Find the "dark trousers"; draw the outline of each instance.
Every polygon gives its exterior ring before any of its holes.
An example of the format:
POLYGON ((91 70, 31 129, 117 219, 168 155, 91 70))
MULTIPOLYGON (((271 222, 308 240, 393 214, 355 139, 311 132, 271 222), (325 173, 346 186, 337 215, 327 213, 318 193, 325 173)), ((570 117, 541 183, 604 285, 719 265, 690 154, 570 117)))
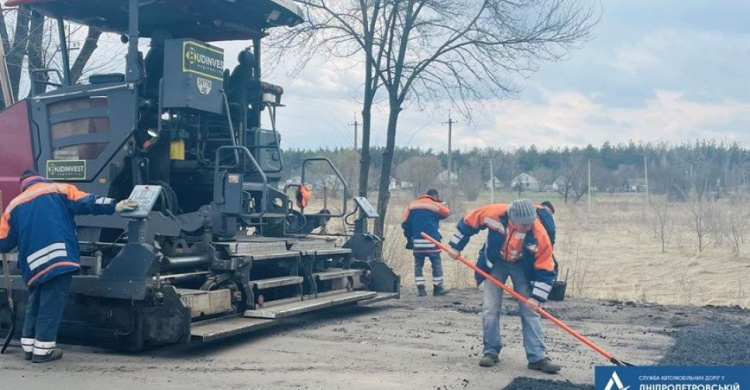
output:
POLYGON ((425 262, 425 258, 429 258, 432 265, 432 278, 434 286, 442 286, 443 282, 443 274, 441 258, 439 253, 414 253, 415 271, 415 284, 422 287, 425 283, 425 279, 423 275, 423 269, 425 262))
POLYGON ((28 301, 22 335, 23 338, 34 339, 40 342, 55 342, 62 318, 65 305, 67 303, 72 281, 73 273, 67 273, 58 276, 44 283, 30 288, 29 291, 30 295, 28 301))

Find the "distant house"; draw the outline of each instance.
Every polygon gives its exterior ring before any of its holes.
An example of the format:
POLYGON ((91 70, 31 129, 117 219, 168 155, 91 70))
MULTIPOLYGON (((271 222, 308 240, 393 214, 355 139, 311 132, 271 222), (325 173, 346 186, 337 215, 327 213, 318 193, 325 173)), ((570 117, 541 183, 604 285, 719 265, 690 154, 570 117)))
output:
MULTIPOLYGON (((448 183, 448 172, 449 171, 445 170, 438 174, 437 179, 439 183, 446 184, 448 183)), ((455 172, 451 172, 450 176, 450 180, 453 184, 457 184, 458 180, 458 176, 455 172)))
POLYGON ((541 191, 542 187, 538 179, 526 173, 522 173, 511 181, 511 188, 516 191, 519 188, 525 191, 541 191))
POLYGON ((504 183, 499 179, 497 178, 492 178, 485 182, 485 185, 488 190, 489 189, 493 188, 493 184, 495 189, 501 189, 505 187, 504 183))
POLYGON ((411 182, 405 181, 400 180, 392 176, 391 177, 389 183, 389 190, 408 189, 413 188, 413 184, 411 182))
POLYGON ((393 190, 400 189, 400 184, 401 182, 396 178, 392 176, 390 178, 388 190, 393 190))
POLYGON ((295 176, 290 178, 283 183, 279 183, 279 184, 280 189, 284 189, 282 188, 286 185, 299 185, 301 182, 301 176, 295 176))
POLYGON ((633 181, 628 180, 626 186, 626 192, 645 192, 646 190, 646 182, 644 178, 637 178, 633 181))
POLYGON ((560 176, 554 181, 552 185, 552 189, 553 191, 557 191, 560 189, 565 187, 567 179, 563 176, 560 176))

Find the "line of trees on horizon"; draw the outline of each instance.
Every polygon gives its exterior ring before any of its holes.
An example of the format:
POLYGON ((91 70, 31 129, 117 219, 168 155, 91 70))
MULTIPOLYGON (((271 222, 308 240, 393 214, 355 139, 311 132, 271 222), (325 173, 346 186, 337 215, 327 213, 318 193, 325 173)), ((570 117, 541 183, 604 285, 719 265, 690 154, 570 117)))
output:
MULTIPOLYGON (((417 195, 432 186, 446 187, 449 176, 467 200, 475 200, 480 192, 491 184, 490 164, 494 175, 496 187, 521 191, 532 190, 513 180, 524 173, 536 180, 533 190, 557 192, 567 202, 580 200, 588 191, 588 166, 591 162, 591 191, 612 193, 645 190, 647 174, 649 193, 666 196, 674 201, 711 197, 715 199, 734 193, 750 190, 750 150, 736 142, 726 143, 708 140, 698 141, 676 145, 663 142, 640 144, 632 143, 613 145, 606 141, 602 146, 539 148, 533 145, 512 150, 497 148, 478 148, 454 151, 452 155, 453 175, 447 175, 447 152, 428 149, 396 147, 394 153, 394 170, 391 181, 417 195)), ((359 181, 359 153, 351 148, 317 149, 284 149, 283 154, 285 169, 283 176, 286 181, 298 176, 304 159, 315 156, 330 157, 350 186, 359 181)), ((369 187, 376 190, 380 179, 382 148, 373 146, 370 150, 369 187)))

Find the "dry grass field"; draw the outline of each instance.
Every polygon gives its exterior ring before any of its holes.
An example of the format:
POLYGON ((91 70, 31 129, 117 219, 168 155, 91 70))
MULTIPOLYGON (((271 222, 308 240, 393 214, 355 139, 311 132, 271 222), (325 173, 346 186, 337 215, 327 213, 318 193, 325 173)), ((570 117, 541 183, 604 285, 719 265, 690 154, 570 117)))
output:
MULTIPOLYGON (((669 304, 712 305, 737 305, 750 308, 750 210, 746 206, 747 199, 729 198, 710 203, 668 202, 663 198, 652 196, 647 204, 644 194, 598 194, 593 198, 590 215, 586 203, 566 204, 553 193, 531 193, 522 194, 535 201, 550 199, 556 207, 557 239, 555 254, 562 267, 561 279, 568 273, 568 296, 575 297, 610 299, 669 304), (702 231, 701 238, 703 249, 699 251, 697 230, 702 231)), ((412 197, 408 192, 393 192, 391 198, 386 228, 384 255, 388 263, 401 275, 404 288, 413 288, 413 263, 410 251, 404 249, 405 242, 399 225, 401 213, 412 197)), ((470 288, 475 286, 472 271, 443 255, 446 283, 450 288, 470 288)), ((453 215, 440 225, 443 237, 450 237, 457 221, 465 212, 490 202, 488 191, 473 203, 458 199, 453 208, 453 215)), ((463 253, 469 259, 474 259, 484 240, 484 232, 474 237, 463 253)), ((516 193, 498 192, 496 202, 509 202, 518 197, 516 193)), ((342 224, 332 221, 329 230, 339 230, 342 224)), ((429 264, 424 269, 429 281, 429 264)))

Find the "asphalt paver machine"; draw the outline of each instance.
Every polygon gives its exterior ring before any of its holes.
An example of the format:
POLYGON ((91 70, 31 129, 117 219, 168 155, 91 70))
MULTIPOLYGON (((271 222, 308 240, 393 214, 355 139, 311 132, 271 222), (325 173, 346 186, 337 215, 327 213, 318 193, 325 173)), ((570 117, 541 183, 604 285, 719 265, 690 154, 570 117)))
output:
MULTIPOLYGON (((300 188, 279 185, 283 168, 276 114, 284 89, 261 80, 261 41, 271 28, 302 23, 302 11, 292 0, 8 0, 8 6, 28 6, 58 21, 63 69, 38 69, 31 75, 49 85, 0 113, 0 186, 6 202, 19 193, 17 176, 31 166, 49 179, 73 183, 83 190, 117 199, 135 197, 142 206, 136 212, 122 215, 77 217, 82 269, 75 277, 60 333, 61 340, 134 350, 174 343, 215 340, 272 325, 289 316, 349 304, 365 304, 398 297, 400 280, 382 259, 382 240, 367 232, 367 220, 378 216, 365 198, 354 198, 354 210, 347 214, 347 185, 335 167, 325 158, 305 160, 301 174, 304 183, 306 167, 316 164, 329 165, 344 189, 344 201, 337 215, 325 209, 312 213, 295 205, 300 188), (91 74, 87 83, 72 84, 64 20, 119 34, 127 47, 125 73, 91 74), (316 234, 330 219, 352 215, 354 228, 344 239, 316 234), (211 42, 246 40, 253 43, 239 54, 237 67, 224 69, 224 51, 211 42), (139 37, 152 39, 145 56, 138 46, 139 37)), ((20 276, 11 276, 17 321, 22 323, 27 293, 20 276)), ((12 314, 3 298, 0 308, 0 333, 7 332, 12 314)))

